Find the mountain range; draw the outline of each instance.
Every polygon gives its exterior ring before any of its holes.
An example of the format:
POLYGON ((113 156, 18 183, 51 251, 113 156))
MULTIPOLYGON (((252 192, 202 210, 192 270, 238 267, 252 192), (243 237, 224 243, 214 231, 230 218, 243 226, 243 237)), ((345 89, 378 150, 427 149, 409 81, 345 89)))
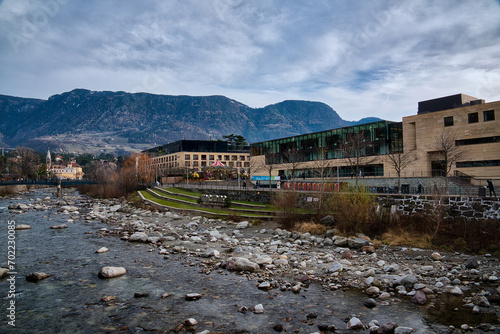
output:
POLYGON ((250 143, 314 132, 379 120, 378 118, 368 118, 355 122, 344 121, 330 106, 320 102, 289 100, 261 108, 253 108, 224 96, 178 96, 76 89, 71 91, 52 96, 45 100, 0 95, 0 146, 5 147, 26 146, 41 150, 51 149, 74 153, 90 152, 94 153, 103 152, 119 154, 140 150, 182 139, 219 139, 228 134, 243 135, 250 143))

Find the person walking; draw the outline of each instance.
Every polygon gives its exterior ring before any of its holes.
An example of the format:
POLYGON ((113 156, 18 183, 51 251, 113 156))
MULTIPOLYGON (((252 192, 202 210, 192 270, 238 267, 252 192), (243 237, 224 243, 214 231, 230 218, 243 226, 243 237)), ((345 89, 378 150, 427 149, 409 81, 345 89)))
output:
POLYGON ((495 190, 494 186, 491 180, 487 180, 488 190, 489 188, 490 198, 492 195, 493 194, 495 198, 497 196, 495 190))

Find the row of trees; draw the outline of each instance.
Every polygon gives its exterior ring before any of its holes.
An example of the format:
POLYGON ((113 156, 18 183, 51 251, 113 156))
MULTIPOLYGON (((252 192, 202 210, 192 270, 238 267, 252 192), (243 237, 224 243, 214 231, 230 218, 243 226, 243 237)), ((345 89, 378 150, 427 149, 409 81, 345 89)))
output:
POLYGON ((144 189, 152 184, 155 180, 155 172, 150 163, 150 159, 147 155, 141 154, 133 154, 124 160, 123 164, 119 165, 101 164, 92 164, 87 173, 87 177, 97 182, 97 185, 87 186, 82 186, 80 190, 85 193, 88 193, 94 196, 109 198, 116 198, 126 196, 136 190, 144 189))
MULTIPOLYGON (((339 143, 337 152, 351 171, 353 177, 355 177, 355 187, 358 188, 358 182, 362 170, 380 158, 378 155, 367 155, 372 145, 362 132, 348 134, 345 140, 339 143)), ((448 189, 448 176, 455 163, 464 158, 467 154, 467 150, 462 146, 457 146, 456 143, 457 138, 455 133, 451 131, 444 131, 435 136, 431 149, 436 153, 440 160, 442 173, 446 178, 446 192, 448 189)), ((265 169, 270 179, 278 163, 292 173, 292 184, 295 184, 295 180, 297 173, 302 167, 304 163, 304 154, 296 148, 292 148, 282 153, 270 152, 265 152, 265 161, 260 161, 258 166, 251 166, 255 169, 265 169)), ((388 165, 396 171, 398 182, 398 189, 401 190, 401 176, 404 169, 419 158, 411 151, 404 151, 402 146, 393 145, 388 153, 383 156, 388 165)), ((333 174, 332 160, 327 158, 328 147, 318 145, 315 149, 316 160, 308 163, 317 174, 323 184, 327 176, 333 174)))

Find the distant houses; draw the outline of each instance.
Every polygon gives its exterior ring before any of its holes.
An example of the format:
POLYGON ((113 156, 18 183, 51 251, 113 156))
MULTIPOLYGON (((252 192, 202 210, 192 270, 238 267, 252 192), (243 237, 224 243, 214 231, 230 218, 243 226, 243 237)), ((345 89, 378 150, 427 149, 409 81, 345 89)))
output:
POLYGON ((80 165, 73 158, 68 162, 64 162, 62 157, 59 155, 56 156, 55 161, 57 163, 53 164, 52 162, 50 150, 48 150, 46 160, 47 171, 50 176, 60 179, 82 179, 84 174, 80 165))

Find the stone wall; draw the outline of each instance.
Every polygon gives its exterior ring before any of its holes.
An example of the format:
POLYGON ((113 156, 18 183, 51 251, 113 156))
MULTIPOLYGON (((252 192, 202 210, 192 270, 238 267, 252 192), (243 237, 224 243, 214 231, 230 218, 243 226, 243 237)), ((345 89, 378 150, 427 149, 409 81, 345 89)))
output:
MULTIPOLYGON (((489 198, 469 196, 443 196, 421 195, 409 195, 387 194, 389 195, 377 196, 377 202, 386 210, 394 213, 398 212, 406 215, 420 212, 431 211, 440 206, 446 215, 452 217, 461 217, 481 219, 500 219, 500 202, 495 198, 489 198)), ((267 191, 241 190, 233 190, 199 189, 200 192, 228 196, 231 200, 246 201, 268 204, 272 202, 272 198, 280 192, 275 190, 271 192, 267 191)), ((320 195, 316 192, 297 192, 299 207, 314 209, 318 203, 314 200, 320 195)))
POLYGON ((381 196, 377 198, 378 202, 385 208, 390 208, 392 213, 398 212, 406 215, 423 212, 427 212, 441 208, 445 215, 449 217, 464 217, 470 219, 474 218, 479 219, 500 219, 500 203, 497 199, 489 198, 462 196, 428 196, 424 195, 420 196, 416 195, 393 195, 391 196, 381 196))

